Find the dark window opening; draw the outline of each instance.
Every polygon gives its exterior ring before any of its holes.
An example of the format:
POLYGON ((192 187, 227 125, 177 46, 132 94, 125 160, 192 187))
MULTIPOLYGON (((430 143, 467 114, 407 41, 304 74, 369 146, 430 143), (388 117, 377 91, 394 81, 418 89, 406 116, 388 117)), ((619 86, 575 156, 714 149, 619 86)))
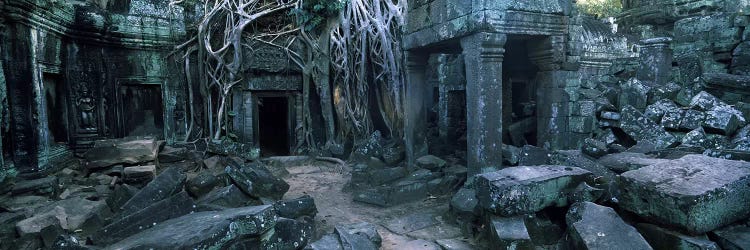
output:
POLYGON ((289 103, 287 97, 258 97, 259 134, 258 134, 261 151, 264 156, 284 155, 288 155, 290 147, 289 142, 289 103))
POLYGON ((164 127, 163 114, 163 105, 160 85, 133 85, 131 86, 125 86, 121 91, 123 103, 123 107, 122 111, 123 117, 123 128, 125 137, 134 136, 162 136, 164 127))
POLYGON ((55 75, 43 74, 44 94, 46 109, 47 121, 50 139, 51 142, 65 143, 69 141, 68 134, 68 127, 67 110, 65 90, 61 80, 55 75))

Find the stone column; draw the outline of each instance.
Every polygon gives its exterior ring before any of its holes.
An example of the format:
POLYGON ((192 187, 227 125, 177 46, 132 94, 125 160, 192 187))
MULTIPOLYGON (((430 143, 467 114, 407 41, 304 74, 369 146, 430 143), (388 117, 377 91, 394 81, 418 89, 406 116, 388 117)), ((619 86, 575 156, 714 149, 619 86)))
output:
POLYGON ((466 74, 467 136, 467 151, 468 176, 473 176, 477 174, 495 171, 502 167, 502 88, 502 64, 505 50, 504 46, 507 39, 506 35, 497 33, 487 33, 483 32, 471 35, 462 39, 461 44, 464 54, 466 74))
POLYGON ((429 86, 426 81, 426 68, 429 54, 414 52, 407 52, 407 71, 408 77, 405 92, 405 101, 404 105, 405 109, 405 131, 404 138, 406 146, 406 154, 407 162, 410 167, 414 165, 417 158, 427 154, 428 150, 426 141, 427 137, 426 111, 424 98, 427 98, 426 91, 429 86))
POLYGON ((663 85, 667 83, 671 80, 671 74, 673 53, 670 47, 672 38, 668 37, 660 37, 656 38, 646 39, 641 41, 642 45, 639 58, 640 63, 636 78, 642 81, 652 82, 659 85, 663 85))

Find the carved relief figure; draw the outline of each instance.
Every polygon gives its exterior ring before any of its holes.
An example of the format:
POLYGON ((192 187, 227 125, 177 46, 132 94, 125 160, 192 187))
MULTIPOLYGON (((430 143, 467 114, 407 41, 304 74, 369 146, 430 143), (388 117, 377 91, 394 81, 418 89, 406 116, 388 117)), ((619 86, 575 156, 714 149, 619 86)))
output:
POLYGON ((76 104, 80 113, 80 127, 86 130, 95 130, 96 128, 95 110, 96 106, 95 101, 88 89, 85 85, 82 85, 78 99, 76 100, 76 104))

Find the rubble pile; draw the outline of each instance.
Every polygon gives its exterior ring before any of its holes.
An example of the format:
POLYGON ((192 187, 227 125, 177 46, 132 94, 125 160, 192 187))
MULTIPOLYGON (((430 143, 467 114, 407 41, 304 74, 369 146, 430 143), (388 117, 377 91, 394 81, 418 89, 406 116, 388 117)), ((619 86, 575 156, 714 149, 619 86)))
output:
POLYGON ((403 144, 396 142, 380 142, 377 132, 366 146, 361 147, 354 151, 352 158, 353 162, 351 180, 348 186, 353 192, 355 201, 386 207, 413 201, 421 200, 433 195, 445 195, 457 190, 465 182, 467 174, 467 168, 457 163, 457 160, 450 162, 433 155, 426 155, 416 159, 415 165, 410 165, 405 160, 405 152, 403 144))
POLYGON ((317 211, 314 201, 309 195, 290 200, 281 200, 289 188, 288 184, 276 176, 260 161, 253 161, 253 152, 231 144, 228 149, 220 149, 225 143, 217 143, 213 146, 192 144, 169 146, 152 138, 129 139, 97 141, 94 147, 84 154, 82 163, 69 166, 44 178, 14 178, 12 184, 0 197, 0 249, 179 249, 185 248, 284 249, 301 249, 313 239, 314 219, 317 211))

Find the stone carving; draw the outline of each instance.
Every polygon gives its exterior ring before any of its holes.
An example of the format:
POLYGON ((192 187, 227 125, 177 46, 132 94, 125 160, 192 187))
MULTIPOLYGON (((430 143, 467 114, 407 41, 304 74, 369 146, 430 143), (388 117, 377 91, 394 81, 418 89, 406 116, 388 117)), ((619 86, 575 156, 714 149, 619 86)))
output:
POLYGON ((95 116, 96 105, 95 100, 89 91, 85 83, 80 85, 79 94, 76 103, 79 113, 79 127, 82 129, 91 131, 96 129, 96 114, 95 116))

